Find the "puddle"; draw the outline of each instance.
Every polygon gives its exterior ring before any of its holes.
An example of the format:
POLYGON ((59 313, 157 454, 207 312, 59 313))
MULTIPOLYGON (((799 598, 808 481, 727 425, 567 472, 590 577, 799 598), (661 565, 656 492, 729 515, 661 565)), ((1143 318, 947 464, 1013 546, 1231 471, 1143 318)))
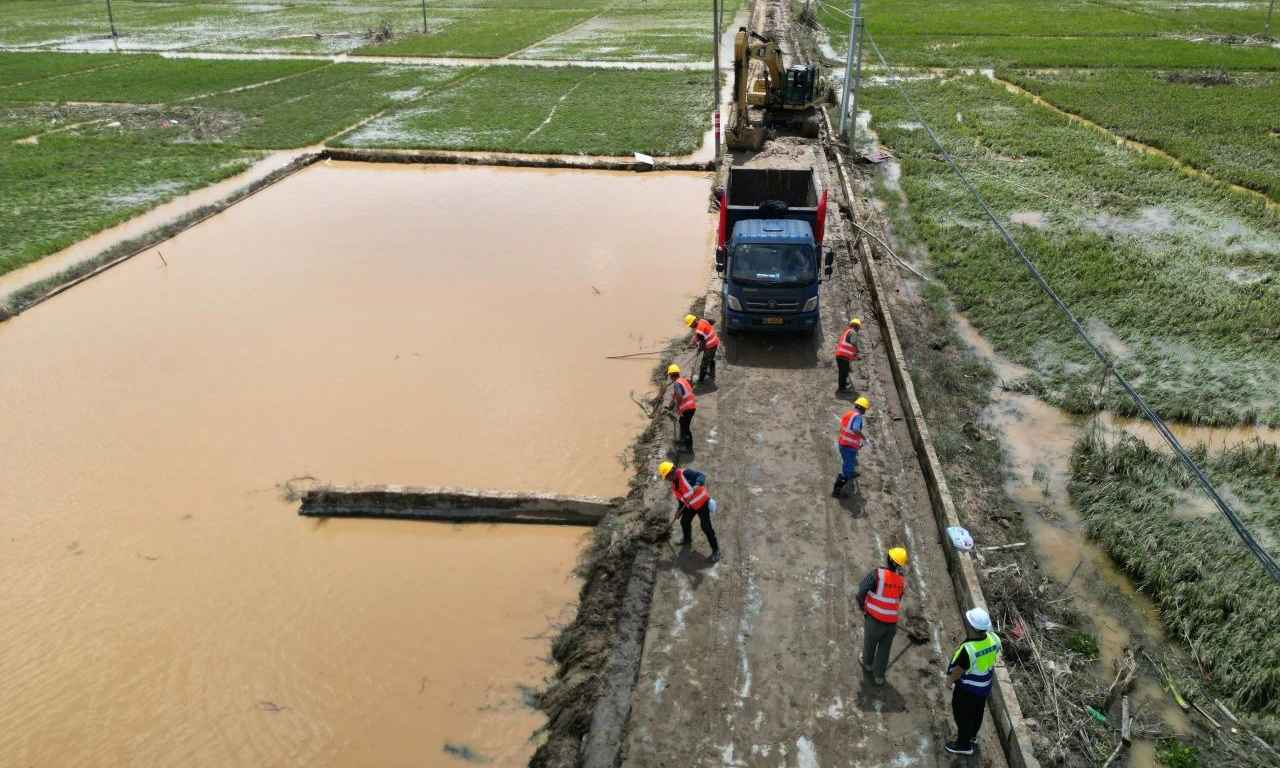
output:
POLYGON ((1045 213, 1041 211, 1018 211, 1010 214, 1009 218, 1012 223, 1042 229, 1046 226, 1045 217, 1045 213))
MULTIPOLYGON (((998 435, 1006 455, 1008 476, 1006 490, 1022 511, 1031 541, 1042 568, 1054 578, 1063 594, 1070 596, 1076 608, 1092 622, 1091 632, 1097 637, 1100 658, 1096 668, 1099 679, 1113 676, 1113 662, 1123 657, 1125 648, 1136 641, 1148 648, 1179 652, 1169 645, 1153 601, 1138 590, 1104 550, 1087 536, 1079 513, 1070 500, 1068 490, 1071 449, 1086 420, 1049 405, 1032 395, 1009 392, 995 386, 982 420, 998 435)), ((1003 359, 962 315, 954 314, 958 335, 971 346, 976 355, 993 366, 999 379, 1010 383, 1028 374, 1027 369, 1003 359)), ((1185 717, 1167 695, 1150 697, 1143 710, 1177 726, 1178 732, 1186 728, 1185 717)), ((1153 763, 1141 757, 1147 752, 1135 749, 1129 765, 1147 766, 1153 763)), ((1119 426, 1118 420, 1100 422, 1103 428, 1119 426)), ((1152 684, 1146 677, 1138 681, 1152 684)))
MULTIPOLYGON (((1211 451, 1218 452, 1230 447, 1259 440, 1266 443, 1280 444, 1280 428, 1262 426, 1204 427, 1181 424, 1168 424, 1168 428, 1183 446, 1189 448, 1204 443, 1211 451)), ((1101 420, 1111 429, 1122 429, 1128 433, 1140 437, 1152 446, 1164 447, 1168 444, 1149 422, 1105 413, 1101 420)))
POLYGON ((150 251, 0 325, 0 394, 6 428, 0 432, 0 579, 6 586, 0 674, 7 694, 0 706, 0 765, 449 765, 446 743, 500 766, 524 766, 543 716, 522 706, 520 686, 537 686, 552 670, 544 660, 556 622, 570 619, 578 584, 570 575, 583 540, 581 529, 439 525, 394 521, 304 519, 279 498, 274 484, 303 473, 339 482, 394 482, 614 494, 627 478, 617 459, 641 421, 627 391, 645 389, 649 365, 603 360, 680 332, 689 287, 705 281, 713 232, 702 174, 650 174, 332 163, 306 169, 165 244, 166 268, 150 251))

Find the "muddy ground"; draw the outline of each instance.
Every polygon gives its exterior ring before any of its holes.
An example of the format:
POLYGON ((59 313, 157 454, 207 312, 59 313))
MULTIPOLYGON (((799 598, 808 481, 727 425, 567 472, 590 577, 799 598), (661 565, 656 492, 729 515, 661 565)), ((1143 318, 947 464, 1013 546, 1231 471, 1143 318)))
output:
MULTIPOLYGON (((852 260, 845 226, 831 232, 839 261, 837 275, 824 286, 822 329, 812 340, 786 336, 730 335, 716 386, 699 390, 696 455, 684 463, 704 472, 721 507, 717 522, 725 560, 713 565, 697 532, 692 550, 661 550, 646 642, 622 762, 630 766, 819 764, 950 765, 941 747, 950 727, 949 697, 942 683, 943 655, 961 636, 956 605, 923 478, 892 381, 889 363, 859 266, 852 260), (894 648, 902 653, 881 688, 858 669, 862 613, 855 603, 858 582, 897 544, 911 552, 907 610, 931 641, 915 647, 900 633, 894 648), (857 490, 844 502, 829 497, 837 471, 836 424, 852 398, 835 394, 834 338, 852 315, 865 318, 853 385, 871 400, 857 490)), ((794 140, 776 143, 745 166, 817 167, 828 190, 838 186, 819 150, 794 140)), ((989 732, 977 765, 1003 765, 1001 750, 989 732)), ((673 503, 660 497, 655 504, 663 512, 673 503)))

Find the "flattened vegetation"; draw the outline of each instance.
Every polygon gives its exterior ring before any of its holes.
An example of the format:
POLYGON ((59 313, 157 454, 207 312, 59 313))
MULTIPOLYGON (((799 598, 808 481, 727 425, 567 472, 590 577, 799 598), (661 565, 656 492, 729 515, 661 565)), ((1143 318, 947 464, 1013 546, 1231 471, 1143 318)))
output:
MULTIPOLYGON (((1065 301, 1118 356, 1119 365, 1165 418, 1199 424, 1280 423, 1273 382, 1280 377, 1280 289, 1275 260, 1280 251, 1280 221, 1246 198, 1175 169, 1169 161, 1116 145, 1101 133, 1069 121, 979 76, 908 85, 923 113, 1000 216, 1008 223, 1016 212, 1038 212, 1013 225, 1021 243, 1065 301)), ((897 228, 921 241, 958 306, 1002 354, 1034 370, 1027 385, 1053 403, 1079 412, 1092 412, 1099 371, 1097 363, 1030 280, 1023 266, 986 223, 981 210, 951 173, 893 89, 874 86, 866 90, 874 128, 902 160, 902 186, 911 220, 897 228)), ((1105 395, 1105 406, 1132 415, 1134 406, 1112 387, 1105 395)), ((897 203, 895 191, 881 190, 889 205, 897 203)))

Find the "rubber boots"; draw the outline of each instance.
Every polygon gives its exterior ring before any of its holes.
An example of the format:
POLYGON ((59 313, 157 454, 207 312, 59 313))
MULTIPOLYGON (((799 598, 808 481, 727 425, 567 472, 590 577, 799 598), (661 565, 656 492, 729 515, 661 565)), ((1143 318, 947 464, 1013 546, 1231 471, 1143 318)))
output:
POLYGON ((847 482, 847 480, 842 476, 838 476, 835 480, 831 496, 838 499, 845 498, 846 495, 843 489, 847 482))

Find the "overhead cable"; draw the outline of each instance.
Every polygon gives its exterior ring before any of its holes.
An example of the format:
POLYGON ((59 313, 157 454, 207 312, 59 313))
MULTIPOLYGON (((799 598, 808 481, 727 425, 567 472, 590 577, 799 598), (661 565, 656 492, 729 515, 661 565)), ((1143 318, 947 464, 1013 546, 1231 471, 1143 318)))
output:
POLYGON ((978 203, 1006 243, 1011 247, 1041 289, 1055 304, 1079 336, 1153 426, 1181 462, 1191 473, 1275 583, 1280 584, 1280 567, 1259 543, 1170 430, 1163 420, 1118 370, 1108 356, 1089 335, 1070 309, 1051 287, 1035 265, 997 217, 981 194, 965 175, 921 114, 881 52, 864 24, 864 34, 890 79, 919 123, 924 129, 951 169, 978 203))

